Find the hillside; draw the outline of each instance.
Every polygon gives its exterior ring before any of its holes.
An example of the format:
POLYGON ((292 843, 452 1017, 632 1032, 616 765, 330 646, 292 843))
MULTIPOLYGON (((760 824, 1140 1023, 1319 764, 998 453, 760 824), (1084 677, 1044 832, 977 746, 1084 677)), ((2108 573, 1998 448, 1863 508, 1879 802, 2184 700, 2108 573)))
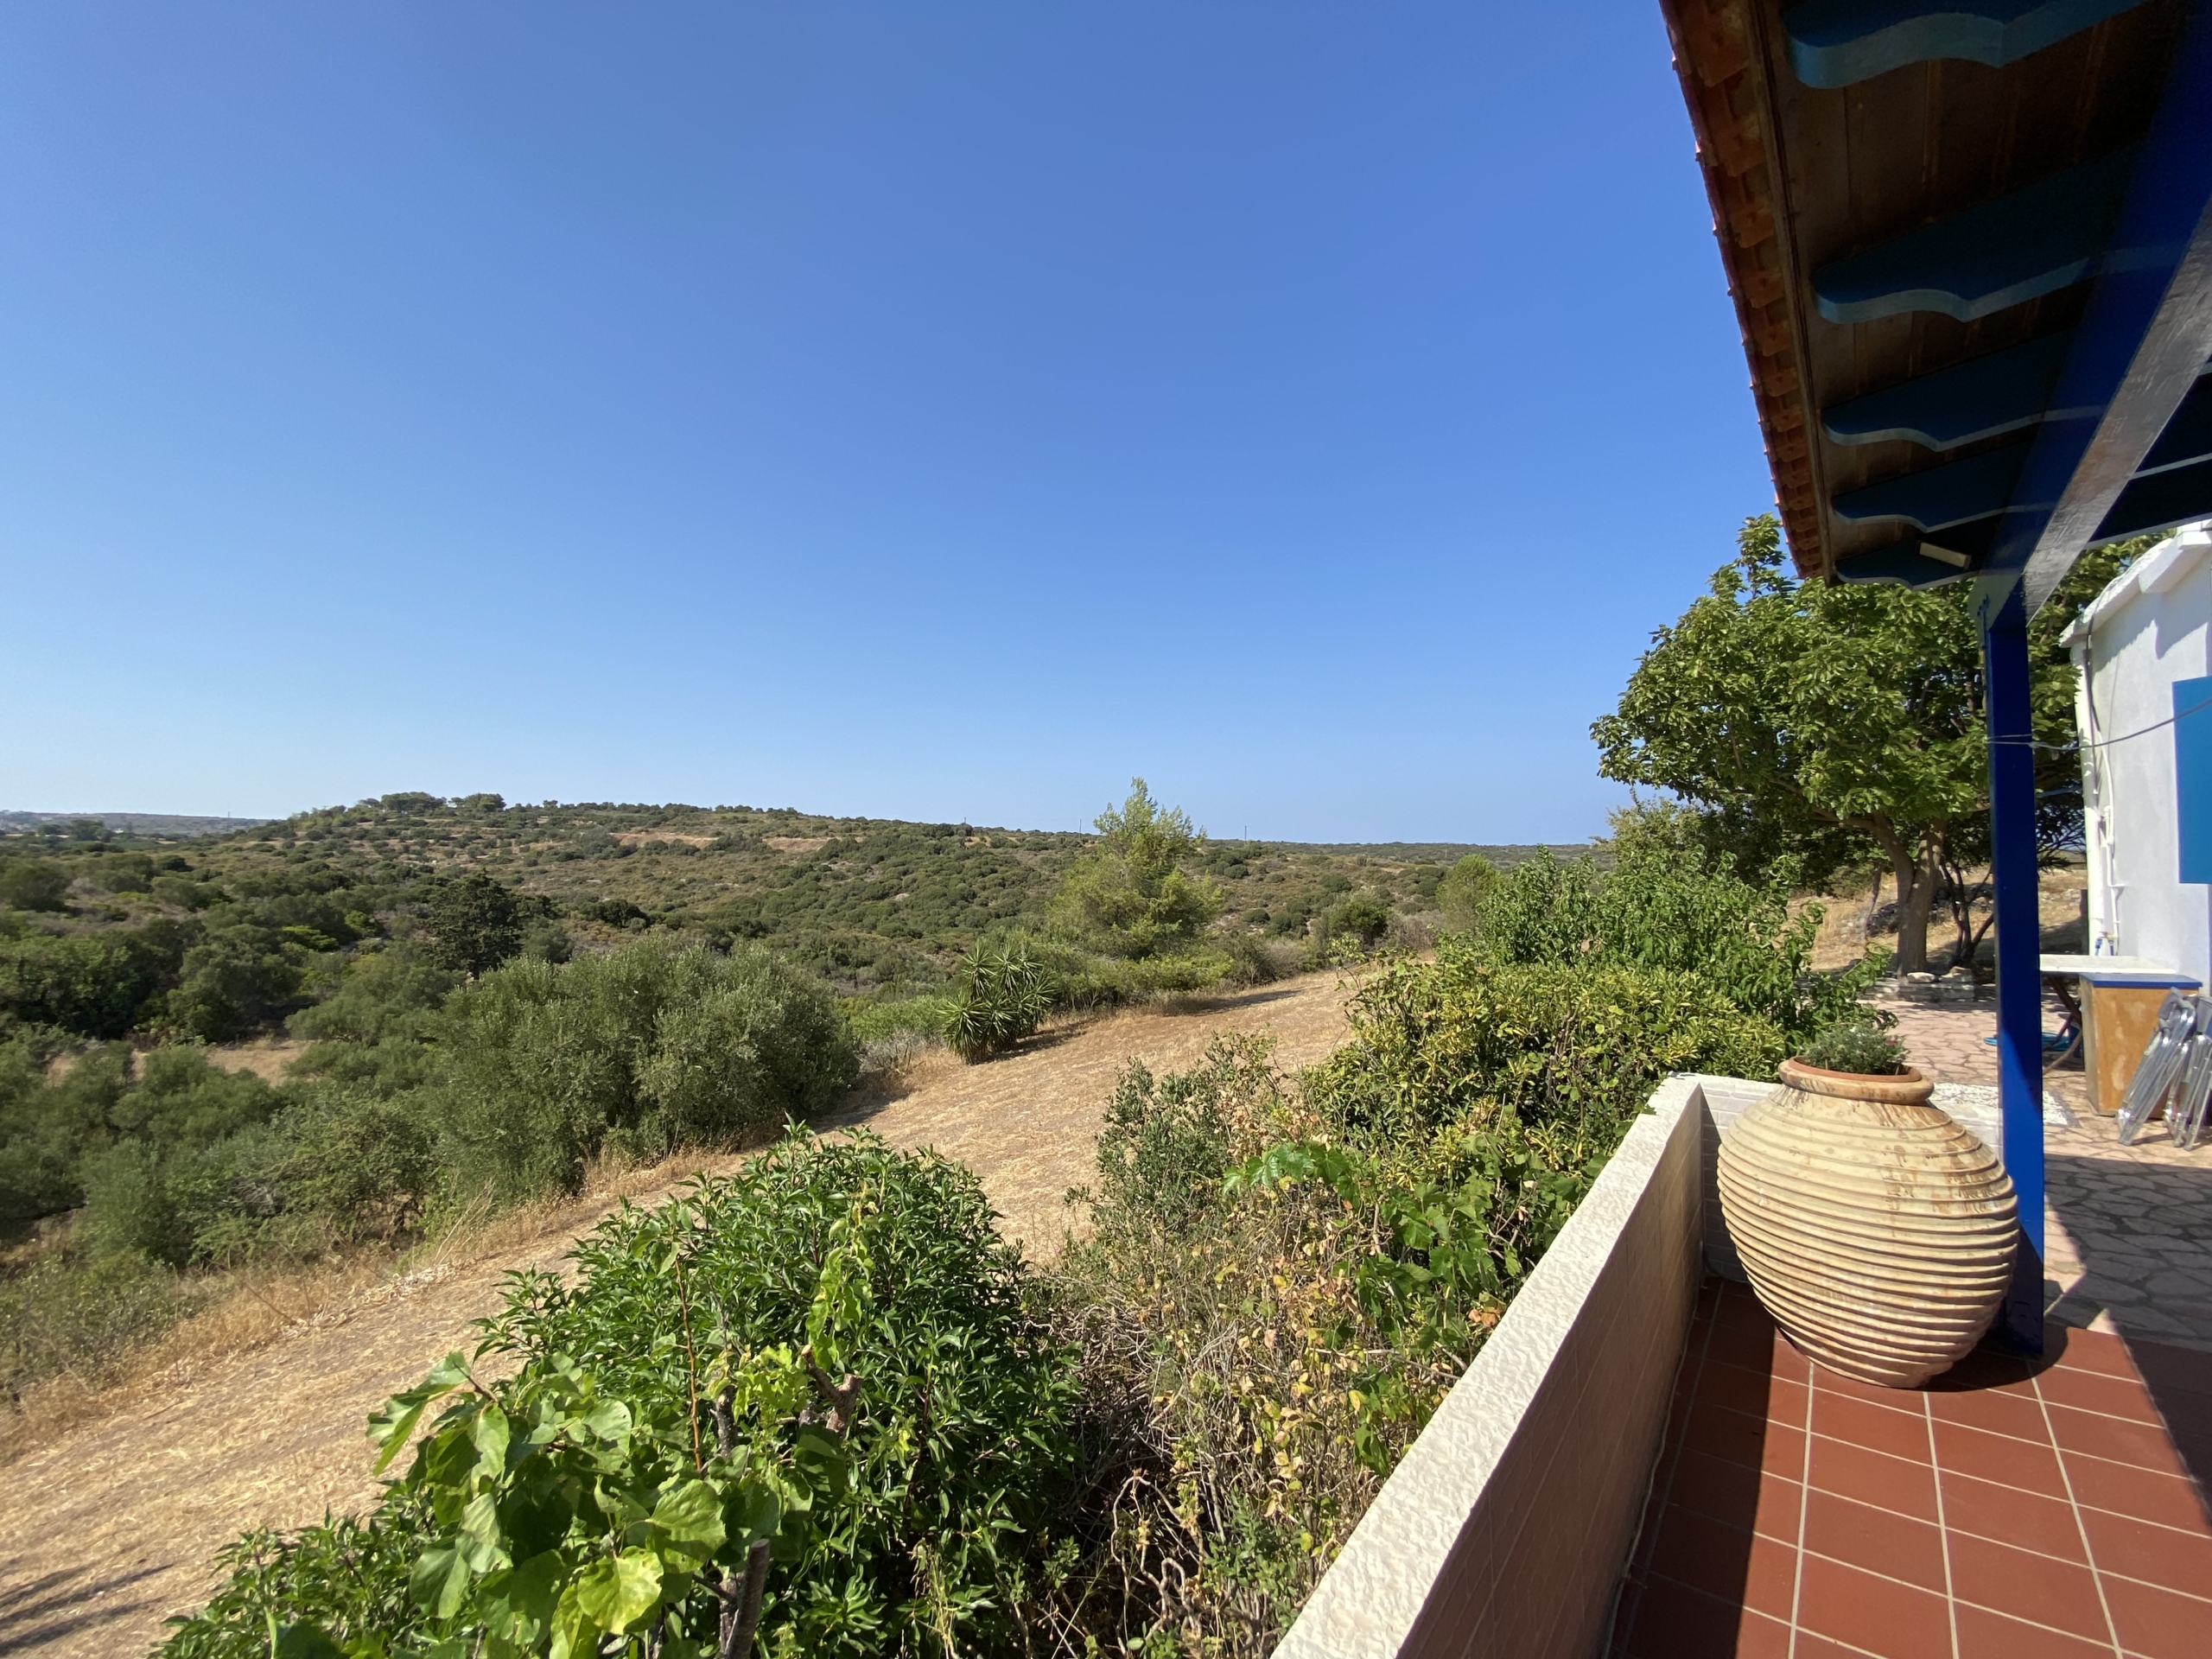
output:
MULTIPOLYGON (((565 932, 587 947, 652 928, 679 930, 714 943, 752 938, 817 970, 846 995, 935 986, 957 952, 991 929, 1037 925, 1067 863, 1093 838, 1076 833, 820 816, 780 808, 594 804, 508 804, 492 794, 450 800, 412 791, 193 840, 158 834, 151 826, 189 822, 143 817, 146 831, 94 839, 92 821, 18 812, 0 815, 0 855, 39 854, 73 878, 66 902, 41 925, 73 931, 157 919, 221 921, 234 906, 272 912, 252 919, 307 931, 297 943, 343 945, 372 931, 404 932, 442 880, 474 871, 543 898, 565 932)), ((1312 921, 1358 894, 1407 916, 1427 911, 1448 864, 1472 851, 1506 868, 1533 855, 1535 848, 1398 842, 1375 847, 1211 841, 1193 871, 1220 881, 1230 899, 1221 928, 1302 940, 1312 921)))
MULTIPOLYGON (((250 1526, 295 1527, 365 1505, 374 1495, 365 1414, 451 1349, 472 1344, 471 1322, 495 1307, 501 1274, 517 1267, 556 1264, 569 1239, 592 1224, 622 1192, 650 1200, 681 1178, 666 1166, 580 1202, 534 1212, 534 1227, 510 1224, 490 1236, 497 1248, 448 1243, 430 1258, 393 1271, 328 1307, 287 1306, 289 1324, 233 1351, 194 1348, 212 1338, 188 1327, 162 1356, 169 1363, 109 1404, 106 1414, 44 1439, 10 1469, 10 1482, 28 1497, 0 1518, 0 1653, 36 1652, 60 1659, 143 1652, 159 1637, 163 1617, 196 1605, 214 1582, 214 1551, 250 1526)), ((976 1169, 1011 1235, 1050 1255, 1064 1224, 1060 1194, 1090 1175, 1094 1141, 1116 1072, 1133 1057, 1159 1070, 1191 1065, 1213 1036, 1230 1030, 1269 1033, 1286 1067, 1318 1061, 1344 1038, 1341 987, 1334 976, 1315 976, 1172 1012, 1147 1009, 1048 1032, 1022 1052, 986 1067, 963 1067, 942 1056, 925 1060, 887 1090, 862 1090, 823 1127, 861 1123, 900 1146, 932 1145, 976 1169)))

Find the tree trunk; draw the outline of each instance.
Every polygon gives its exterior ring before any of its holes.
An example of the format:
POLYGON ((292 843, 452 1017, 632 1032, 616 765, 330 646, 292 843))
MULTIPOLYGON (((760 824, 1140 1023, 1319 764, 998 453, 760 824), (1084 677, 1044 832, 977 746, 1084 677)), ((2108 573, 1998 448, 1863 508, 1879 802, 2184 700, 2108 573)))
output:
POLYGON ((1940 877, 1923 849, 1923 858, 1898 862, 1896 872, 1899 887, 1897 971, 1900 975, 1928 971, 1926 937, 1940 877))
POLYGON ((1880 844, 1890 858, 1897 892, 1897 947, 1895 967, 1899 975, 1927 971, 1926 933, 1939 878, 1929 838, 1923 835, 1910 842, 1880 820, 1869 823, 1862 822, 1862 827, 1880 844))

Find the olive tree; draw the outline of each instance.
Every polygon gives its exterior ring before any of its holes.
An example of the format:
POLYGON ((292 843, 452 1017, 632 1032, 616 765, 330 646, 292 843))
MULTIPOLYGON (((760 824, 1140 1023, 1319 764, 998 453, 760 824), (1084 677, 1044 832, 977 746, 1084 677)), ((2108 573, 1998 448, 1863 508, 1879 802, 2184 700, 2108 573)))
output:
MULTIPOLYGON (((1763 854, 1795 853, 1815 877, 1877 849, 1897 883, 1900 970, 1925 969, 1925 930, 1945 877, 1986 846, 1988 796, 1980 650, 1964 582, 1937 589, 1796 582, 1784 574, 1778 521, 1764 514, 1745 521, 1734 559, 1674 625, 1656 631, 1613 713, 1592 724, 1605 777, 1672 791, 1763 854)), ((2039 789, 2079 786, 2073 710, 2075 672, 2057 639, 2064 626, 2142 544, 2134 542, 2088 555, 2031 626, 2032 693, 2039 789)), ((1963 905, 1954 905, 1963 951, 1973 944, 1963 905)))

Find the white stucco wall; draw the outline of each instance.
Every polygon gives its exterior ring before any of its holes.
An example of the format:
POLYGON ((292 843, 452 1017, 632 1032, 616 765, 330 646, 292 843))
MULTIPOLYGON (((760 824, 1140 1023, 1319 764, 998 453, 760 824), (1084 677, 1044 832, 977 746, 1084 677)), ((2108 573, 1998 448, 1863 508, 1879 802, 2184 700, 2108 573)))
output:
POLYGON ((2077 707, 2083 735, 2091 947, 2093 953, 2143 957, 2212 982, 2212 886, 2179 881, 2172 683, 2212 673, 2207 636, 2212 629, 2212 532, 2196 526, 2161 543, 2106 588, 2066 635, 2082 674, 2077 707))

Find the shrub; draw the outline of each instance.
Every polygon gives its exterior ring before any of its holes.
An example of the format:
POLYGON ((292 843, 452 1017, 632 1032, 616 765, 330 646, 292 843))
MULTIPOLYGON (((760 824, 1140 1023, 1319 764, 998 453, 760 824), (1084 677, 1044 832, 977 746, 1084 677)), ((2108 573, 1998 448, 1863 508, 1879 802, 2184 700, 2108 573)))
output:
POLYGON ((1008 1650, 1052 1539, 1045 1530, 1070 1468, 1074 1367, 1030 1309, 1020 1255, 998 1238, 975 1178, 933 1154, 900 1154, 866 1135, 832 1145, 795 1135, 739 1173, 651 1211, 626 1207, 578 1247, 574 1284, 544 1273, 517 1275, 481 1351, 521 1360, 513 1376, 493 1382, 455 1355, 374 1420, 388 1460, 436 1408, 407 1471, 366 1526, 326 1525, 285 1540, 256 1534, 233 1550, 232 1582, 165 1644, 168 1659, 260 1659, 263 1655, 373 1638, 379 1651, 613 1652, 610 1634, 664 1656, 710 1654, 757 1541, 765 1571, 757 1641, 766 1653, 937 1654, 1008 1650))
POLYGON ((435 1012, 460 982, 459 973, 432 962, 425 950, 409 944, 397 944, 359 956, 346 967, 336 988, 317 1003, 292 1015, 287 1024, 293 1035, 320 1040, 372 1044, 394 1037, 421 1038, 429 1034, 435 1012))
POLYGON ((973 1062, 999 1054, 1036 1031, 1052 1006, 1052 988, 1043 968, 1023 942, 1001 946, 976 945, 962 959, 958 990, 946 1013, 943 1029, 945 1043, 963 1059, 973 1062))
POLYGON ((1500 877, 1496 868, 1478 855, 1468 854, 1455 862, 1439 881, 1434 896, 1435 904, 1444 913, 1446 925, 1459 931, 1474 926, 1500 877))
POLYGON ((1615 815, 1614 868, 1604 873, 1588 858, 1561 864, 1545 849, 1494 884, 1480 912, 1478 931, 1483 954, 1499 963, 1610 965, 1696 976, 1743 1011, 1770 1021, 1792 1036, 1806 1035, 1848 1010, 1882 964, 1872 958, 1847 974, 1824 976, 1811 969, 1812 950, 1822 912, 1815 906, 1791 918, 1787 870, 1763 886, 1742 879, 1726 854, 1708 851, 1685 814, 1649 811, 1615 815))
POLYGON ((164 1334, 188 1308, 188 1300, 175 1276, 143 1256, 118 1253, 97 1259, 54 1253, 12 1280, 0 1281, 0 1390, 17 1402, 30 1384, 67 1373, 95 1385, 110 1381, 130 1353, 164 1334))
POLYGON ((1062 1270, 1066 1314, 1085 1351, 1084 1490, 1102 1496, 1082 1512, 1051 1609, 1062 1649, 1260 1655, 1272 1648, 1402 1451, 1418 1433, 1586 1187, 1592 1169, 1558 1137, 1531 1133, 1508 1116, 1391 1138, 1362 1136, 1272 1072, 1264 1041, 1228 1038, 1194 1071, 1156 1079, 1140 1066, 1125 1072, 1101 1135, 1091 1236, 1071 1250, 1062 1270))
POLYGON ((226 1042, 271 1024, 297 1007, 305 978, 299 945, 275 930, 250 923, 223 928, 194 947, 184 957, 181 982, 169 999, 170 1017, 183 1031, 207 1042, 226 1042))
MULTIPOLYGON (((1906 1052, 1903 1043, 1877 1021, 1876 1011, 1869 1010, 1866 1018, 1851 1020, 1828 1027, 1803 1046, 1796 1057, 1807 1065, 1826 1070, 1869 1075, 1894 1075, 1905 1070, 1906 1052)), ((1894 1015, 1881 1014, 1894 1024, 1894 1015)))
POLYGON ((66 935, 32 934, 0 944, 0 1012, 22 1023, 51 1027, 76 1036, 103 1039, 123 1037, 148 1014, 166 986, 173 984, 189 937, 175 925, 153 924, 145 927, 66 935))
POLYGON ((27 911, 57 912, 66 909, 66 896, 71 884, 71 876, 60 865, 42 858, 16 858, 0 864, 0 904, 27 911))
POLYGON ((857 1047, 827 988, 754 945, 737 945, 727 958, 699 946, 644 939, 559 967, 525 958, 489 973, 455 995, 439 1029, 448 1065, 439 1086, 451 1160, 461 1186, 511 1198, 580 1186, 584 1164, 611 1140, 634 1156, 658 1155, 687 1142, 729 1144, 754 1129, 813 1115, 829 1106, 857 1076, 857 1047))
POLYGON ((1465 938, 1447 938, 1433 964, 1401 961, 1389 965, 1351 1001, 1352 1040, 1314 1072, 1315 1095, 1341 1121, 1382 1134, 1506 1113, 1529 1126, 1559 1130, 1591 1149, 1608 1151, 1653 1086, 1670 1071, 1696 1071, 1753 1077, 1770 1077, 1788 1046, 1784 1033, 1769 1020, 1745 1013, 1694 975, 1622 967, 1492 964, 1465 938))

